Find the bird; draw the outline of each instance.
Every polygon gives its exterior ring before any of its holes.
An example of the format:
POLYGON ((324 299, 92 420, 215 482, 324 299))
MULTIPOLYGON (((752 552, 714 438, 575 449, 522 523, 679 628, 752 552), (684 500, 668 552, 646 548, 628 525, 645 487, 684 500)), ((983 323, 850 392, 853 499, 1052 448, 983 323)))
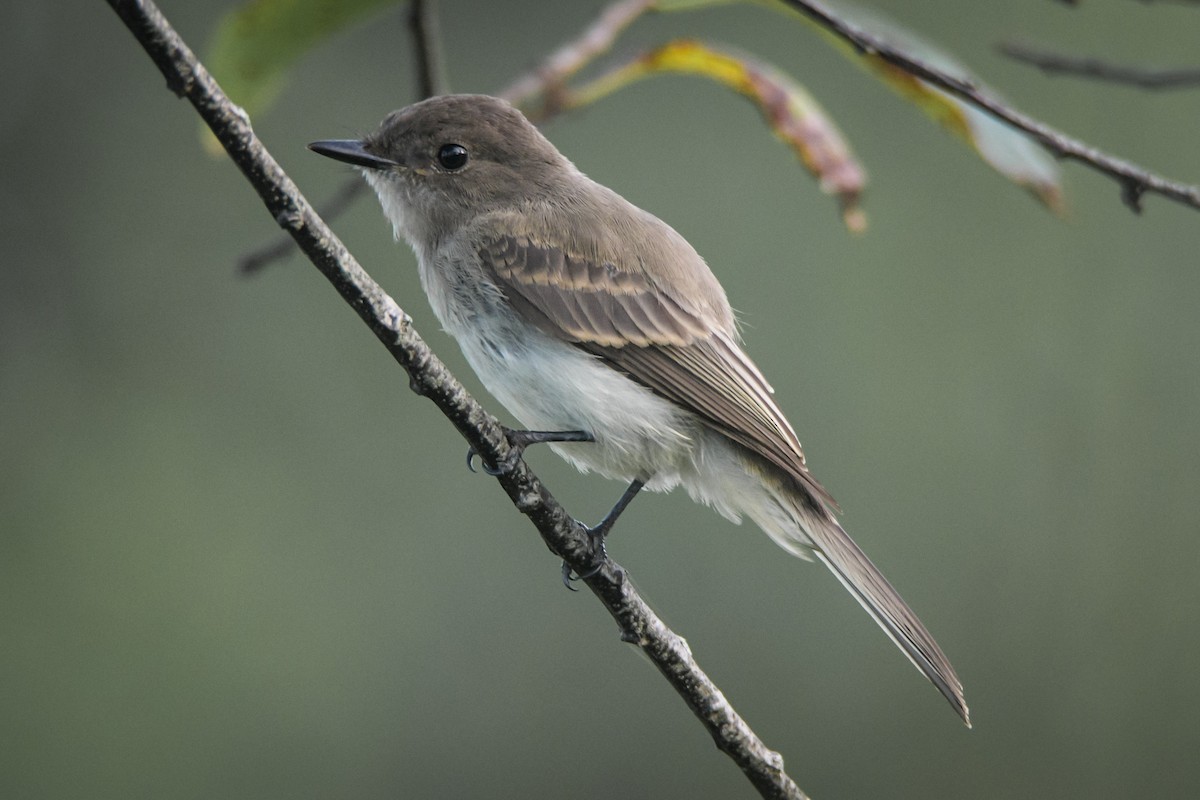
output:
POLYGON ((811 473, 797 435, 774 398, 774 390, 743 348, 734 312, 718 279, 698 252, 673 228, 582 173, 514 105, 488 95, 442 95, 393 111, 365 138, 313 141, 310 150, 357 167, 375 192, 398 240, 406 240, 416 255, 421 284, 441 325, 455 340, 485 387, 526 427, 507 431, 515 455, 532 443, 546 443, 576 468, 626 482, 629 486, 604 521, 591 530, 601 544, 624 507, 643 489, 662 492, 678 487, 735 523, 747 516, 789 554, 823 563, 970 727, 969 711, 955 670, 927 628, 839 523, 837 503, 811 473))

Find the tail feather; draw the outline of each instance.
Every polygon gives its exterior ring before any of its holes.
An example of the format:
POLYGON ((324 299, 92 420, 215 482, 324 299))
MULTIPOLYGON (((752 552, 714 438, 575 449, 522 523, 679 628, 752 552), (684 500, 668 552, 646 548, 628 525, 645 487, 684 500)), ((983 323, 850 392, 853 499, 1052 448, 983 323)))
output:
POLYGON ((968 727, 971 727, 968 708, 964 700, 962 685, 949 661, 924 625, 882 574, 835 519, 828 517, 814 521, 811 514, 804 514, 814 523, 805 531, 813 538, 814 552, 909 659, 943 695, 968 727))
POLYGON ((806 474, 803 480, 738 445, 719 432, 699 439, 698 469, 683 483, 694 499, 711 505, 734 522, 746 514, 784 550, 801 558, 821 560, 916 667, 939 690, 969 728, 970 722, 961 684, 951 664, 926 628, 886 579, 839 524, 822 488, 819 493, 808 490, 816 481, 806 474))

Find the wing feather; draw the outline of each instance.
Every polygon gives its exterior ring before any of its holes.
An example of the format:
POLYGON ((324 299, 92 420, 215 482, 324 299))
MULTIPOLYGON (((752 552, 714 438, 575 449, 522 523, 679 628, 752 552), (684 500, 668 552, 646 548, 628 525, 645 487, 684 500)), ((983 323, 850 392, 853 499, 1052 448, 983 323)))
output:
POLYGON ((504 236, 482 243, 479 252, 486 268, 520 313, 544 329, 596 355, 636 381, 694 413, 712 427, 785 471, 807 490, 813 503, 837 509, 832 497, 809 473, 798 438, 772 397, 773 389, 727 331, 713 330, 702 314, 666 287, 655 284, 646 273, 604 263, 517 236, 504 236))

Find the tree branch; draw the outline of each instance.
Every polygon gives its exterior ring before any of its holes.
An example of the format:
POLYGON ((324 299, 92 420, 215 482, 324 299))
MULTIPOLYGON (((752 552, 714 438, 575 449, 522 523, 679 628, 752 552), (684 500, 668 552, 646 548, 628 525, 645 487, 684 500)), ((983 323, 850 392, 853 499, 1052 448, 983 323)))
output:
MULTIPOLYGON (((244 112, 231 102, 150 0, 107 0, 166 77, 169 89, 190 101, 263 200, 276 222, 287 232, 408 373, 413 390, 429 398, 488 463, 503 463, 510 449, 497 420, 472 399, 412 327, 410 318, 367 274, 317 214, 255 136, 244 112)), ((600 570, 585 581, 619 625, 622 639, 641 648, 686 702, 722 751, 731 757, 764 798, 802 800, 806 797, 784 771, 782 758, 763 744, 694 660, 687 643, 664 624, 638 594, 620 566, 606 557, 600 570)), ((522 459, 518 459, 513 470, 496 478, 516 507, 532 521, 550 549, 578 571, 588 571, 594 555, 582 526, 567 514, 522 459)))
POLYGON ((998 51, 1011 59, 1034 66, 1051 75, 1065 75, 1095 79, 1109 83, 1128 85, 1151 90, 1194 88, 1200 85, 1200 68, 1157 69, 1132 67, 1113 63, 1097 58, 1069 56, 1016 43, 1000 43, 998 51))
POLYGON ((421 99, 448 93, 438 30, 435 0, 411 0, 408 22, 415 46, 418 90, 421 99))
POLYGON ((1200 210, 1200 188, 1163 178, 1129 162, 1111 156, 1004 104, 991 95, 981 91, 974 82, 949 74, 891 45, 887 41, 840 17, 820 0, 780 0, 786 5, 800 12, 865 54, 877 56, 936 87, 968 102, 1018 130, 1027 134, 1053 155, 1059 158, 1075 160, 1113 178, 1120 186, 1122 199, 1131 210, 1140 213, 1142 196, 1148 193, 1153 193, 1200 210))

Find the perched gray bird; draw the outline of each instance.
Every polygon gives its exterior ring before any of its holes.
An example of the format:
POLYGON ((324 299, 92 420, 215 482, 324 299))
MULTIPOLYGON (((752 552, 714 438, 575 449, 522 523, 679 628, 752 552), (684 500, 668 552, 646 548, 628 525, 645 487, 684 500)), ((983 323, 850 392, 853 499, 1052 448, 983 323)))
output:
POLYGON ((422 284, 442 325, 455 338, 487 389, 533 432, 511 432, 515 449, 544 440, 577 468, 629 482, 629 489, 595 533, 601 537, 640 488, 662 492, 679 486, 732 521, 748 516, 790 554, 822 561, 969 725, 960 681, 942 651, 915 614, 837 522, 835 501, 810 473, 795 432, 772 397, 773 390, 739 344, 734 315, 721 285, 697 252, 671 227, 585 176, 509 103, 485 95, 436 96, 393 113, 366 139, 314 142, 313 151, 360 167, 396 231, 416 252, 422 284))

